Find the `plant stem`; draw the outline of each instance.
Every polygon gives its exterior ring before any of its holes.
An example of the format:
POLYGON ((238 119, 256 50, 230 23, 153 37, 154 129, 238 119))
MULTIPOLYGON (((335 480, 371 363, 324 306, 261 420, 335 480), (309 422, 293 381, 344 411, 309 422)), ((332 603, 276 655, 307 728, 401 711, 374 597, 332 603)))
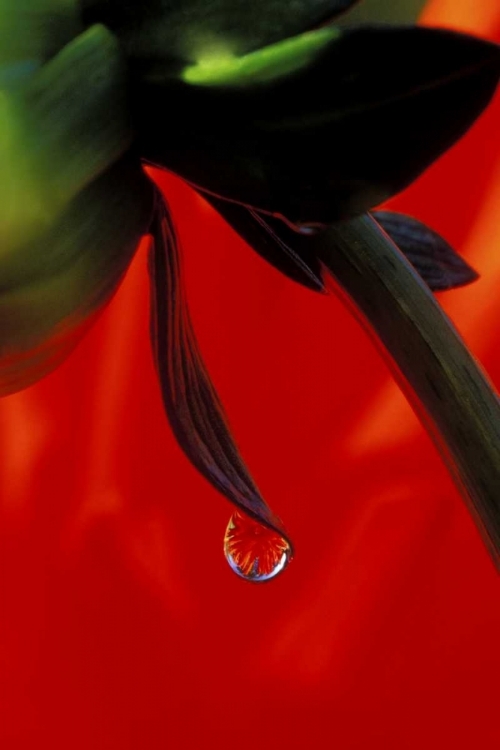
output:
POLYGON ((315 251, 334 278, 336 292, 351 306, 378 343, 383 346, 390 358, 396 378, 442 454, 478 525, 496 565, 500 570, 500 402, 491 384, 430 291, 400 251, 371 216, 366 216, 337 224, 312 239, 315 251))

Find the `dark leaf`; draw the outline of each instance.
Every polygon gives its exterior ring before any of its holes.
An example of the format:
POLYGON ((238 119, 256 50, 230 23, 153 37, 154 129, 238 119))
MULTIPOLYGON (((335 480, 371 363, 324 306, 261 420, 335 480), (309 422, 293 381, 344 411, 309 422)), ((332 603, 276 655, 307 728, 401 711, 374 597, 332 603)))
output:
POLYGON ((374 217, 411 263, 422 278, 433 291, 439 291, 451 289, 471 283, 478 278, 478 273, 464 261, 442 237, 419 221, 407 216, 388 211, 378 211, 373 213, 374 217))
POLYGON ((265 216, 243 206, 216 198, 205 194, 205 197, 221 215, 256 252, 276 268, 288 277, 312 290, 321 292, 325 290, 321 275, 320 263, 315 256, 307 254, 301 247, 297 251, 294 246, 297 233, 290 229, 281 221, 270 216, 265 216))
POLYGON ((421 28, 366 28, 338 33, 325 45, 325 29, 316 32, 321 43, 309 64, 289 75, 273 78, 267 70, 266 79, 249 86, 245 78, 239 86, 237 75, 229 85, 189 85, 182 81, 147 82, 136 79, 135 95, 141 153, 146 160, 176 172, 192 183, 212 193, 285 218, 294 223, 328 223, 365 212, 408 185, 467 130, 489 102, 500 76, 500 48, 493 44, 452 32, 421 28))
POLYGON ((314 28, 351 7, 358 0, 257 0, 148 0, 79 0, 85 24, 103 23, 120 37, 129 57, 140 61, 150 71, 152 66, 164 71, 171 65, 197 62, 208 55, 225 53, 240 55, 314 28))
POLYGON ((151 299, 151 333, 154 356, 167 416, 179 445, 192 463, 209 482, 232 502, 258 521, 286 536, 280 521, 267 506, 249 473, 235 444, 222 406, 204 365, 193 330, 187 305, 181 271, 179 246, 174 227, 162 195, 158 193, 156 216, 152 226, 153 244, 150 257, 151 299))

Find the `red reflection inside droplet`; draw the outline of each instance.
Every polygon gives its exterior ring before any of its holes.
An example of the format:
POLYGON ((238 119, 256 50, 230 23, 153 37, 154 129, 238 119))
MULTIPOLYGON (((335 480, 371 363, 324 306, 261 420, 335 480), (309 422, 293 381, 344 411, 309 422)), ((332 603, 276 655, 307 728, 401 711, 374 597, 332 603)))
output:
POLYGON ((262 581, 271 579, 283 570, 291 558, 291 550, 289 544, 282 536, 244 515, 236 512, 229 521, 224 540, 224 551, 231 567, 238 575, 249 580, 262 581))

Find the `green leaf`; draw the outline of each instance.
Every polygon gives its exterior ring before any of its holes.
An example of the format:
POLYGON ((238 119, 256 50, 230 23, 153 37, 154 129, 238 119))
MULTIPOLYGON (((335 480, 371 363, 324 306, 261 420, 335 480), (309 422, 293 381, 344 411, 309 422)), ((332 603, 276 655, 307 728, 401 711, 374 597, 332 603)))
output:
POLYGON ((39 261, 26 267, 25 278, 13 285, 0 273, 0 395, 5 395, 31 384, 58 365, 77 342, 87 323, 109 300, 117 288, 132 258, 141 237, 148 231, 152 216, 153 196, 152 185, 143 172, 135 154, 128 154, 74 198, 50 228, 35 239, 29 249, 33 257, 38 253, 39 261))
POLYGON ((237 86, 193 86, 181 81, 147 82, 136 79, 135 100, 141 154, 146 160, 172 170, 207 192, 283 217, 293 223, 327 223, 365 212, 406 187, 464 134, 489 102, 500 76, 500 50, 496 45, 452 32, 420 28, 366 28, 347 31, 317 52, 310 64, 288 76, 237 86))
POLYGON ((56 53, 82 30, 77 6, 79 0, 0 0, 0 88, 2 84, 2 68, 7 78, 7 65, 19 62, 27 62, 32 64, 41 65, 56 53))
POLYGON ((57 365, 81 335, 90 318, 110 299, 129 263, 140 238, 149 228, 153 202, 152 185, 143 173, 138 154, 131 151, 132 133, 126 110, 124 70, 118 44, 109 31, 95 26, 73 41, 29 78, 0 92, 0 182, 3 191, 0 206, 0 392, 1 396, 30 384, 57 365))
POLYGON ((239 56, 316 27, 352 6, 357 0, 258 0, 170 0, 80 0, 84 21, 88 24, 102 22, 118 35, 130 59, 139 60, 149 69, 154 62, 159 70, 164 70, 176 62, 194 64, 213 55, 239 56))
POLYGON ((411 217, 390 211, 375 211, 373 216, 413 266, 422 278, 433 291, 441 291, 453 289, 470 283, 478 279, 478 274, 441 236, 421 222, 411 217))
POLYGON ((133 135, 126 107, 126 82, 123 62, 116 39, 103 27, 94 27, 72 41, 48 63, 23 83, 0 92, 0 184, 4 186, 0 218, 0 278, 5 285, 25 280, 27 274, 42 262, 38 248, 38 237, 49 229, 72 199, 130 148, 133 135))

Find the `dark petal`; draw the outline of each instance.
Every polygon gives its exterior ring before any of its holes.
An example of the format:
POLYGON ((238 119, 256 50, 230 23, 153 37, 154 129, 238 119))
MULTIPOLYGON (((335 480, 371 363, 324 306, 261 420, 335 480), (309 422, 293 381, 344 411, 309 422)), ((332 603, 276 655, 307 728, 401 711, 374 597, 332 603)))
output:
POLYGON ((358 0, 292 0, 231 0, 79 0, 85 24, 103 23, 118 35, 130 58, 142 61, 149 68, 154 62, 160 68, 166 69, 169 64, 196 62, 207 54, 223 52, 240 55, 311 29, 331 19, 355 4, 358 0))
POLYGON ((320 264, 316 257, 308 254, 300 247, 297 251, 294 247, 297 233, 289 228, 281 221, 270 216, 265 216, 238 204, 228 202, 209 195, 203 195, 233 228, 259 255, 284 274, 293 280, 315 291, 324 292, 325 288, 321 276, 320 264))
POLYGON ((253 86, 243 84, 195 86, 180 82, 136 82, 135 97, 141 153, 145 159, 178 173, 192 183, 214 194, 288 219, 295 224, 314 222, 325 224, 365 212, 406 187, 467 130, 491 99, 500 75, 500 48, 493 44, 452 32, 421 28, 366 28, 344 32, 321 46, 308 65, 285 77, 269 78, 253 86))
POLYGON ((419 221, 408 216, 388 211, 378 211, 373 213, 374 217, 403 253, 429 287, 434 291, 448 290, 468 284, 478 279, 478 273, 464 261, 442 237, 419 221))
POLYGON ((177 441, 190 461, 213 486, 246 513, 285 536, 281 522, 267 506, 248 471, 235 444, 222 406, 204 365, 193 330, 186 300, 180 262, 180 249, 174 227, 162 195, 157 192, 157 209, 152 228, 153 242, 150 255, 151 303, 151 333, 154 356, 166 412, 177 441))

